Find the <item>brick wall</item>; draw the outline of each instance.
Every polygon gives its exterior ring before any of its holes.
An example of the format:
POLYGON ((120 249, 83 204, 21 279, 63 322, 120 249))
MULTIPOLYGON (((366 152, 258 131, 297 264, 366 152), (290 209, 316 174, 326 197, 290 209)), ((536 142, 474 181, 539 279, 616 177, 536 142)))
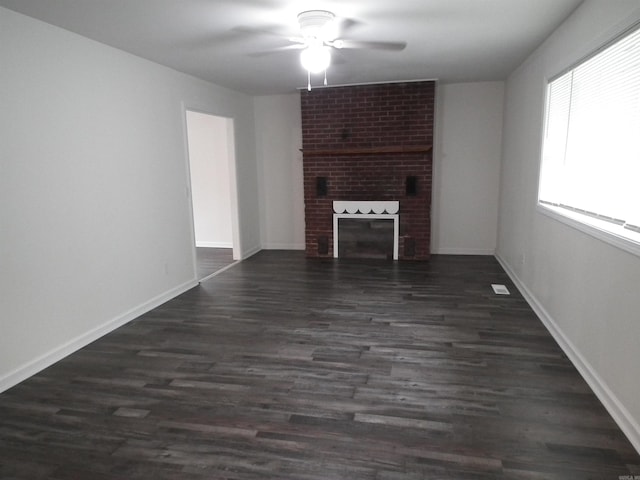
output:
POLYGON ((310 257, 333 257, 333 200, 398 200, 400 204, 400 224, 399 259, 428 260, 430 249, 430 214, 432 171, 432 157, 430 147, 433 142, 434 100, 435 82, 412 82, 408 83, 325 88, 301 92, 303 142, 306 239, 306 254, 310 257), (416 189, 415 194, 407 193, 407 177, 414 177, 416 189))

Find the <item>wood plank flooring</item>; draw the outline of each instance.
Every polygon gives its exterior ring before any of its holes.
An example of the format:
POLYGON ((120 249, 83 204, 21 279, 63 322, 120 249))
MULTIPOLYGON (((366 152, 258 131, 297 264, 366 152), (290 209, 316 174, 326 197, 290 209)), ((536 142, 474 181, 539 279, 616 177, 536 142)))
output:
POLYGON ((428 479, 617 480, 640 473, 640 458, 492 257, 435 256, 427 263, 345 260, 307 260, 302 252, 265 251, 227 270, 0 395, 0 479, 104 480, 121 479, 252 480, 263 479, 302 480, 407 480, 428 479), (513 295, 496 296, 489 284, 505 283, 513 295))
POLYGON ((230 248, 220 248, 198 247, 196 249, 196 262, 198 279, 203 279, 234 263, 233 256, 233 250, 230 248))

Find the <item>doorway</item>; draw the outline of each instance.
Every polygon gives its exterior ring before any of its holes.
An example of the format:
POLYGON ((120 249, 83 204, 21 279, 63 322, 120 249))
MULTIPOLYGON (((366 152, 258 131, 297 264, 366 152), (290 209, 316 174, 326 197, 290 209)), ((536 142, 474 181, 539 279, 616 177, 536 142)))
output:
POLYGON ((235 172, 235 136, 233 119, 186 109, 186 121, 194 239, 194 256, 197 278, 202 281, 234 263, 239 257, 237 226, 237 210, 235 172))

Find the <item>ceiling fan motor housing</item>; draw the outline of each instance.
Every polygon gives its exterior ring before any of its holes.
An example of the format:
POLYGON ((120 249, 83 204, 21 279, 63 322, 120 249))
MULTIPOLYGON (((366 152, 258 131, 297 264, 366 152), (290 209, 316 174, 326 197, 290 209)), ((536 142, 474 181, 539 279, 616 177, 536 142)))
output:
POLYGON ((305 38, 312 38, 325 40, 329 41, 332 40, 331 35, 337 33, 331 28, 335 15, 331 12, 323 10, 308 10, 300 13, 297 17, 301 32, 305 38))

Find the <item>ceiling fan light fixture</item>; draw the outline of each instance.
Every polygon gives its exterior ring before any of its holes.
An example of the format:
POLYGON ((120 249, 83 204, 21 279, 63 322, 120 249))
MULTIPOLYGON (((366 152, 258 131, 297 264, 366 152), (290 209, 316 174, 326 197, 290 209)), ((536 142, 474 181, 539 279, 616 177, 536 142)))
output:
POLYGON ((320 45, 310 45, 301 52, 300 58, 302 66, 309 72, 315 74, 325 71, 329 67, 331 60, 331 55, 328 47, 320 45))
POLYGON ((302 51, 300 57, 301 64, 307 72, 307 89, 311 91, 311 74, 316 74, 324 71, 324 85, 327 86, 327 69, 331 62, 331 56, 330 49, 338 44, 342 45, 342 42, 336 39, 338 35, 338 26, 335 20, 335 15, 331 12, 324 10, 311 10, 302 12, 298 16, 298 21, 303 40, 305 47, 302 51))

